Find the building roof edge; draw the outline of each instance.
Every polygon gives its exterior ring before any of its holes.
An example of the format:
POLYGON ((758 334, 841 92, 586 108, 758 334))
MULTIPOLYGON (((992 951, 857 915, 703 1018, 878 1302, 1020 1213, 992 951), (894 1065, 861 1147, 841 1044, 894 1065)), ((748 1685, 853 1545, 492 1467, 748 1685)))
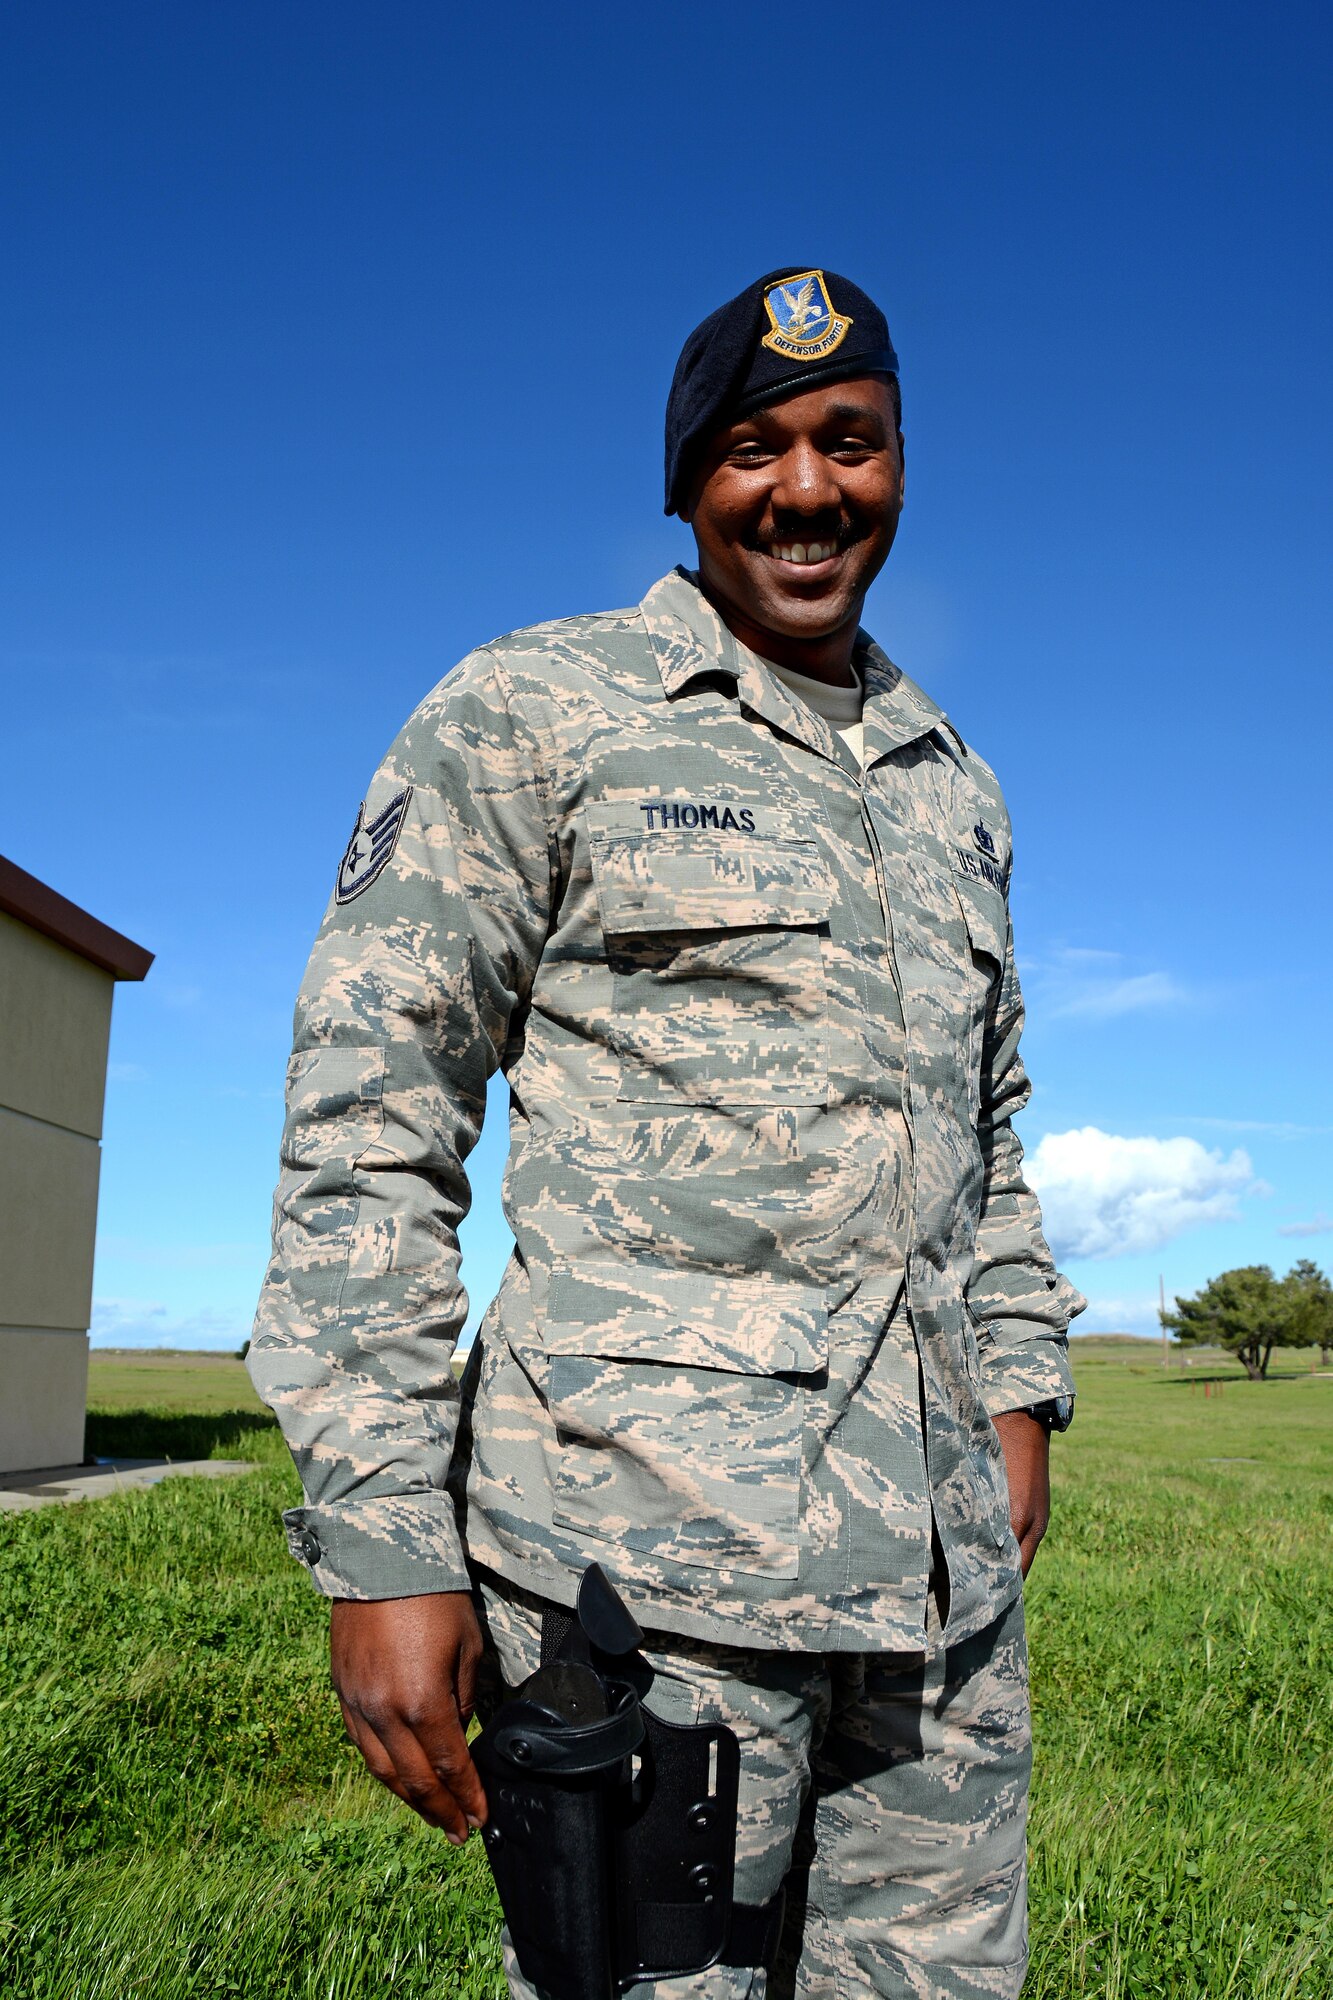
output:
POLYGON ((122 935, 0 854, 0 909, 121 981, 142 981, 154 960, 154 954, 122 935))

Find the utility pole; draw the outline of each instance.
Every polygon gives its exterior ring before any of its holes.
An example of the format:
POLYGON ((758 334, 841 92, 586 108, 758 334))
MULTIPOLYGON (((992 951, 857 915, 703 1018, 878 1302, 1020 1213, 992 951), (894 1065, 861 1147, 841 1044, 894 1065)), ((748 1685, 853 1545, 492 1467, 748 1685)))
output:
POLYGON ((1165 1306, 1164 1277, 1159 1274, 1159 1318, 1162 1330, 1162 1341, 1163 1353, 1162 1364, 1164 1369, 1169 1368, 1169 1345, 1168 1330, 1166 1325, 1165 1306))

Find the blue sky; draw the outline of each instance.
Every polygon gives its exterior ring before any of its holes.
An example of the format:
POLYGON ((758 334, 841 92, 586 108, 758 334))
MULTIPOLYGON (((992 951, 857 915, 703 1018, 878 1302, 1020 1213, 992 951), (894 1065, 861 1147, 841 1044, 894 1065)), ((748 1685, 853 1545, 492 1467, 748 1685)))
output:
MULTIPOLYGON (((464 10, 428 5, 37 6, 7 10, 0 499, 7 574, 0 628, 6 750, 0 850, 158 953, 146 985, 118 989, 106 1125, 94 1330, 100 1340, 234 1346, 244 1337, 264 1260, 292 997, 367 777, 409 708, 473 643, 537 619, 634 600, 692 544, 661 512, 661 406, 680 341, 711 306, 769 267, 796 262, 846 271, 883 303, 903 363, 909 505, 866 623, 1000 771, 1016 822, 1015 910, 1036 1092, 1022 1128, 1068 1270, 1094 1302, 1081 1326, 1149 1328, 1159 1271, 1173 1292, 1240 1261, 1333 1260, 1329 898, 1330 150, 1325 102, 1333 19, 1321 6, 711 7, 464 10)), ((495 1215, 502 1132, 495 1118, 477 1154, 464 1272, 484 1303, 506 1246, 495 1215)))

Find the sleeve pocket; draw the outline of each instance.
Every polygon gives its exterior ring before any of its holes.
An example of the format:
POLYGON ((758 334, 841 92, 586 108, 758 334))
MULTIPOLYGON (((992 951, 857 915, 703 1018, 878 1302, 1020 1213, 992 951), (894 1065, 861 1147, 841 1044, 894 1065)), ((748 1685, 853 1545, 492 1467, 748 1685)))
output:
POLYGON ((290 1058, 287 1073, 287 1110, 281 1153, 283 1167, 299 1172, 314 1171, 335 1161, 353 1163, 382 1133, 385 1054, 381 1048, 330 1047, 298 1052, 290 1058))

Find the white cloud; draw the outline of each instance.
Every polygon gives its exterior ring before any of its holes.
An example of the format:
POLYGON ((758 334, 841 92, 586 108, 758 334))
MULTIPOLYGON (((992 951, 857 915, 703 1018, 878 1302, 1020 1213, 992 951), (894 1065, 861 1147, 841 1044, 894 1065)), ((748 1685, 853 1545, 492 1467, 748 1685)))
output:
POLYGON ((1040 1012, 1043 1017, 1107 1020, 1130 1014, 1173 1007, 1186 1003, 1191 996, 1165 971, 1126 972, 1123 968, 1123 955, 1117 952, 1065 946, 1029 964, 1031 986, 1040 996, 1040 1012))
POLYGON ((1153 1250, 1192 1227, 1236 1217, 1236 1197, 1243 1191, 1257 1191, 1249 1156, 1239 1147, 1226 1157, 1191 1138, 1122 1137, 1091 1127, 1045 1136, 1027 1160, 1028 1178, 1040 1194, 1048 1237, 1058 1257, 1104 1258, 1153 1250))
POLYGON ((1277 1233, 1284 1238, 1304 1238, 1333 1233, 1333 1219, 1318 1211, 1311 1220, 1280 1226, 1277 1233))
POLYGON ((1087 978, 1071 988, 1047 1010, 1057 1016, 1103 1020, 1135 1012, 1178 1004, 1186 998, 1184 991, 1165 973, 1153 972, 1125 977, 1087 978))
POLYGON ((1074 1323, 1072 1331, 1075 1335, 1106 1333, 1127 1333, 1135 1336, 1160 1339, 1159 1300, 1156 1292, 1129 1295, 1104 1293, 1094 1287, 1088 1287, 1088 1308, 1074 1323))
POLYGON ((1059 962, 1065 964, 1113 965, 1118 964, 1122 956, 1119 952, 1103 948, 1063 946, 1054 954, 1059 962))
POLYGON ((190 1313, 174 1313, 158 1302, 112 1298, 94 1300, 90 1334, 93 1347, 132 1347, 214 1349, 237 1349, 249 1335, 249 1317, 205 1307, 190 1313))

